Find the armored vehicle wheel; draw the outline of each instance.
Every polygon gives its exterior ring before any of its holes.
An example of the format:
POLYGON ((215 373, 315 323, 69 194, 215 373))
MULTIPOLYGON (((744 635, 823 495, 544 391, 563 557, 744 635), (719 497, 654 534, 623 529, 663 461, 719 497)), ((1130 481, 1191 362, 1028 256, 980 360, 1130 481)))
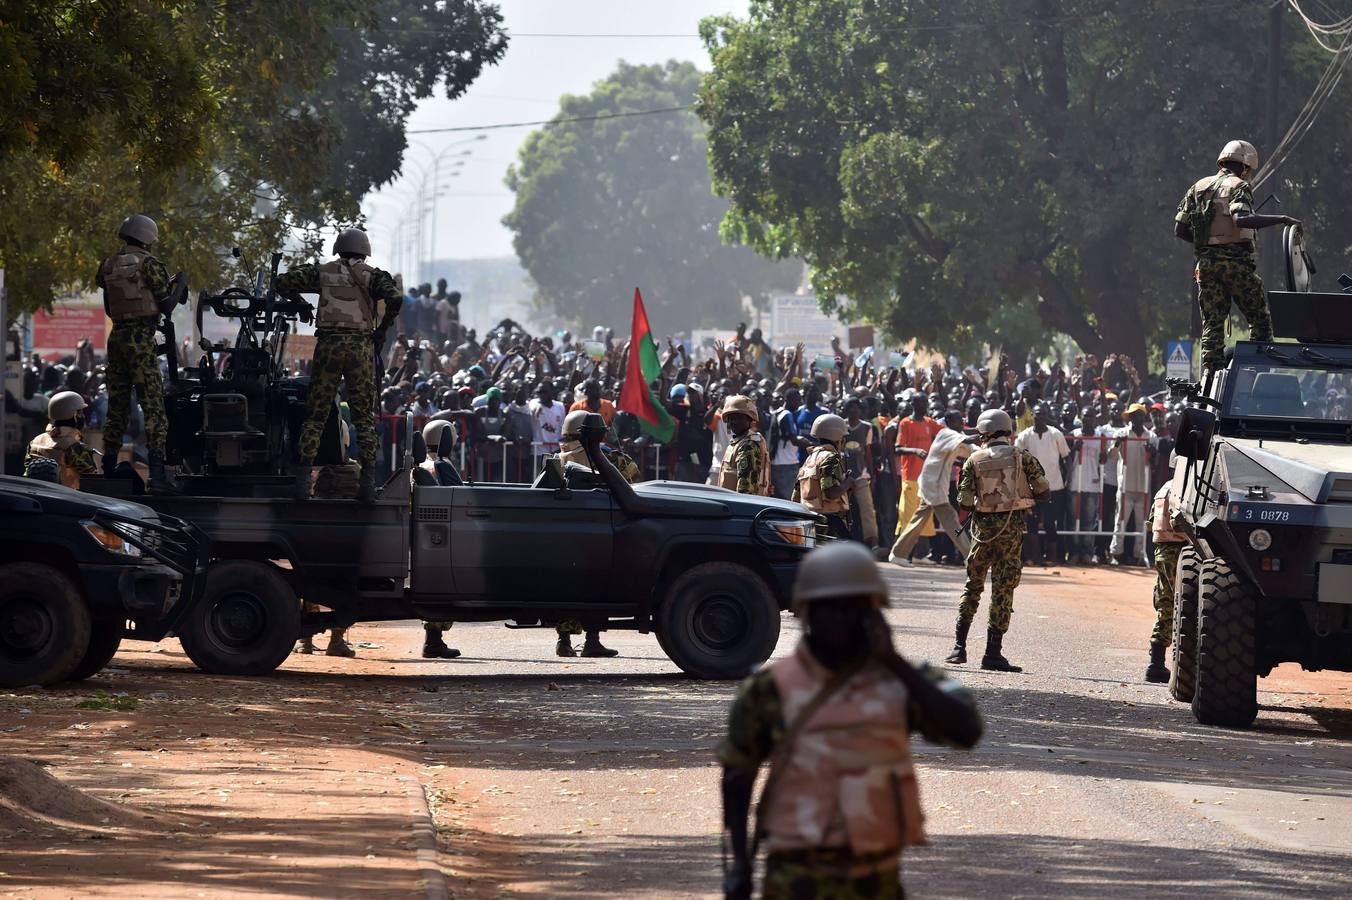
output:
POLYGON ((84 655, 67 678, 66 681, 80 681, 90 678, 105 668, 118 651, 122 639, 124 626, 120 620, 99 619, 92 622, 89 645, 84 655))
POLYGON ((1198 590, 1201 567, 1201 559, 1194 547, 1184 547, 1180 552, 1176 577, 1174 605, 1172 660, 1169 684, 1170 695, 1176 700, 1182 702, 1192 702, 1196 681, 1197 651, 1198 590))
POLYGON ((1221 559, 1211 559, 1203 564, 1200 575, 1196 682, 1192 702, 1193 717, 1203 724, 1242 728, 1250 726, 1257 714, 1256 692, 1257 678, 1255 646, 1255 600, 1251 588, 1221 559))
POLYGON ((301 609, 299 601, 288 583, 267 564, 246 560, 217 562, 209 569, 203 595, 193 609, 189 610, 181 630, 180 639, 187 655, 200 669, 214 674, 257 675, 271 673, 288 657, 299 634, 301 609))
POLYGON ((714 679, 735 679, 748 675, 754 666, 767 659, 777 643, 780 629, 780 611, 768 587, 755 571, 738 563, 710 562, 693 567, 677 578, 668 591, 658 611, 656 627, 660 646, 683 671, 697 678, 714 679))
POLYGON ((42 563, 17 562, 0 566, 0 686, 50 685, 65 680, 85 655, 90 643, 91 615, 77 586, 56 568, 42 563))

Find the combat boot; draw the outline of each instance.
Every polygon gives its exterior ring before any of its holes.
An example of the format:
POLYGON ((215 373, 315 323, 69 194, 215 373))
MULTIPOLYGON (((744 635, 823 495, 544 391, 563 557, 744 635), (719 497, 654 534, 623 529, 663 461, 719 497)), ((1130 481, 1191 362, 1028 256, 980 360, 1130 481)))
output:
POLYGON ((174 479, 166 472, 164 454, 162 450, 150 450, 148 454, 148 465, 150 477, 149 488, 150 493, 162 495, 172 495, 180 493, 180 488, 174 479))
POLYGON ((572 647, 571 643, 570 636, 566 634, 560 634, 556 644, 556 656, 563 657, 573 657, 577 656, 577 651, 572 647))
POLYGON ((956 625, 955 632, 955 645, 953 650, 945 660, 946 663, 955 664, 963 664, 967 662, 966 643, 971 624, 970 620, 966 621, 959 620, 956 625))
POLYGON ((1163 644, 1153 643, 1150 646, 1150 661, 1145 674, 1145 681, 1152 683, 1168 683, 1171 674, 1165 664, 1164 657, 1166 648, 1163 644))
POLYGON ((363 466, 359 478, 357 492, 357 498, 358 502, 367 504, 375 502, 376 497, 373 475, 369 468, 363 466))
POLYGON ((425 626, 425 639, 422 651, 422 657, 432 659, 454 659, 462 655, 458 649, 448 647, 445 643, 441 630, 435 627, 425 626))
POLYGON ((345 641, 345 633, 346 629, 334 629, 331 633, 329 642, 325 655, 333 657, 352 658, 356 656, 355 650, 345 641))
POLYGON ((297 465, 292 469, 295 480, 293 491, 293 500, 304 501, 309 499, 311 487, 310 481, 311 467, 307 465, 297 465))
POLYGON ((312 655, 315 651, 312 636, 307 635, 299 639, 295 648, 294 652, 303 655, 312 655))
POLYGON ((987 670, 1009 672, 1021 672, 1022 668, 1011 663, 1002 655, 1002 647, 1003 633, 999 632, 994 629, 988 629, 987 643, 981 664, 981 668, 987 670))
POLYGON ((587 658, 609 658, 618 656, 618 651, 604 646, 600 643, 598 631, 587 631, 584 646, 580 655, 587 658))

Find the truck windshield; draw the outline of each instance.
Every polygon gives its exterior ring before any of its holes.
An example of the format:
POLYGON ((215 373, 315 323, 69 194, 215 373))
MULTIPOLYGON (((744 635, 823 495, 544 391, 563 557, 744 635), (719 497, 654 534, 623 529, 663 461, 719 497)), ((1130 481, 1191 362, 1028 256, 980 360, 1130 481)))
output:
POLYGON ((1254 363, 1240 365, 1233 372, 1234 388, 1224 414, 1228 417, 1239 418, 1253 417, 1316 420, 1335 422, 1352 422, 1352 372, 1341 362, 1329 360, 1330 365, 1312 365, 1308 366, 1254 363))

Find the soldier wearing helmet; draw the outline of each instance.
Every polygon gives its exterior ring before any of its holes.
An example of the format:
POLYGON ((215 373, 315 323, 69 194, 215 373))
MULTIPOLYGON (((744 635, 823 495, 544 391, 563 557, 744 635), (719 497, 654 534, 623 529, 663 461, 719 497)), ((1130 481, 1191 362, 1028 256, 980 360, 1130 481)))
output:
POLYGON ((742 395, 733 395, 726 398, 720 414, 730 433, 730 439, 724 454, 718 482, 719 486, 742 493, 760 496, 772 496, 768 448, 763 436, 752 427, 759 421, 759 412, 752 398, 742 395))
POLYGON ((856 543, 835 543, 810 552, 800 567, 794 588, 793 612, 803 623, 803 635, 792 655, 776 660, 742 683, 730 713, 728 734, 717 750, 722 767, 723 823, 731 858, 723 886, 727 897, 750 898, 755 850, 763 842, 767 849, 764 897, 900 897, 900 858, 905 847, 926 841, 909 736, 915 730, 932 742, 968 750, 979 741, 984 727, 971 695, 931 666, 914 667, 896 653, 881 608, 888 605, 887 588, 868 550, 856 543), (770 769, 756 814, 754 842, 747 839, 750 804, 758 769, 769 759, 770 769))
POLYGON ((1219 171, 1192 184, 1178 206, 1175 218, 1175 236, 1193 243, 1196 260, 1194 275, 1203 325, 1201 343, 1203 369, 1214 370, 1223 367, 1224 327, 1233 301, 1249 323, 1251 341, 1272 340, 1272 322, 1262 281, 1256 270, 1256 231, 1275 225, 1300 225, 1299 221, 1286 215, 1263 215, 1255 213, 1253 193, 1249 181, 1258 169, 1258 153, 1250 142, 1236 140, 1225 145, 1217 160, 1219 171))
POLYGON ((156 336, 160 314, 159 303, 170 294, 171 282, 165 265, 149 253, 158 236, 158 226, 152 218, 137 214, 124 219, 117 236, 125 243, 118 252, 102 262, 95 281, 103 291, 105 311, 114 324, 107 340, 106 380, 108 395, 108 409, 103 431, 104 473, 113 471, 131 413, 131 392, 135 386, 144 421, 152 493, 172 493, 178 489, 165 470, 164 453, 168 430, 163 394, 163 381, 157 361, 156 336))
MULTIPOLYGON (((309 473, 341 382, 345 383, 358 443, 362 471, 358 489, 358 501, 374 501, 374 472, 377 440, 374 426, 375 361, 378 350, 383 349, 389 326, 397 319, 403 298, 394 276, 365 262, 372 248, 365 232, 351 227, 339 233, 332 248, 337 259, 321 264, 305 264, 293 268, 276 278, 277 294, 299 302, 303 293, 318 293, 320 302, 315 320, 317 339, 313 358, 308 399, 309 414, 299 437, 295 496, 299 501, 309 497, 309 473), (382 314, 377 320, 379 301, 386 303, 382 314)), ((301 319, 311 318, 308 306, 301 319)))
POLYGON ((851 492, 854 486, 854 479, 849 476, 841 449, 848 431, 848 425, 840 416, 828 413, 817 418, 812 424, 811 436, 820 443, 811 449, 799 470, 792 496, 794 501, 803 503, 810 510, 826 517, 828 532, 836 538, 847 540, 852 537, 848 519, 851 492))
POLYGON ((981 666, 985 670, 1021 672, 1002 655, 1002 642, 1012 614, 1013 593, 1021 578, 1023 536, 1027 531, 1026 512, 1049 495, 1049 486, 1042 466, 1032 454, 1015 448, 1010 441, 1013 423, 1009 414, 1000 408, 982 412, 976 427, 983 446, 967 459, 960 473, 958 505, 971 512, 971 546, 966 563, 967 576, 957 620, 955 648, 945 661, 956 664, 966 663, 966 640, 982 594, 987 573, 991 575, 992 590, 986 647, 981 666))
POLYGON ((49 423, 44 432, 36 436, 29 444, 24 464, 25 476, 45 478, 50 466, 37 460, 49 460, 57 465, 59 483, 79 491, 82 475, 95 473, 98 469, 94 451, 83 443, 81 430, 84 426, 83 410, 88 406, 82 396, 74 391, 64 391, 53 395, 48 404, 49 423))

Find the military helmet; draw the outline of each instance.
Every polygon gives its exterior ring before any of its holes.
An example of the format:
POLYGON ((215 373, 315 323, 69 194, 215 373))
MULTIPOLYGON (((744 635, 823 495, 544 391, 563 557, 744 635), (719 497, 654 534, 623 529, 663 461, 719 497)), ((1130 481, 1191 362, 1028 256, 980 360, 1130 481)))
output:
POLYGON ((811 436, 821 439, 837 442, 843 439, 847 432, 848 428, 847 424, 843 418, 837 415, 828 413, 818 417, 813 423, 811 430, 811 436))
POLYGON ((80 394, 73 391, 63 391, 54 395, 50 400, 48 406, 48 419, 54 422, 73 418, 78 411, 85 409, 87 405, 84 399, 80 394))
POLYGON ((147 247, 158 239, 158 228, 156 222, 149 217, 141 214, 134 214, 127 217, 122 223, 118 231, 118 237, 127 240, 131 240, 147 247))
POLYGON ((360 229, 348 228, 339 233, 335 240, 332 252, 336 255, 353 254, 368 258, 371 254, 371 247, 369 239, 366 233, 360 229))
POLYGON ((1241 140, 1234 140, 1225 145, 1218 157, 1218 164, 1229 161, 1239 162, 1250 172, 1257 171, 1259 159, 1256 149, 1251 143, 1241 140))
POLYGON ((794 615, 802 616, 808 604, 815 601, 864 596, 872 598, 876 607, 888 606, 888 590, 872 554, 860 543, 840 540, 809 552, 799 567, 794 586, 792 603, 794 615))
POLYGON ((743 395, 730 395, 725 400, 721 413, 724 417, 730 414, 743 414, 755 421, 758 417, 758 410, 750 397, 743 395))
POLYGON ((449 442, 448 447, 454 447, 456 440, 456 432, 452 423, 446 420, 434 420, 427 423, 422 430, 424 442, 429 451, 438 450, 444 437, 449 442))
POLYGON ((575 410, 567 414, 563 421, 561 434, 565 438, 578 438, 589 414, 587 410, 582 409, 580 410, 575 410))
POLYGON ((983 411, 978 418, 975 429, 981 434, 986 435, 1002 432, 1012 432, 1013 425, 1009 414, 1002 409, 996 408, 983 411))

